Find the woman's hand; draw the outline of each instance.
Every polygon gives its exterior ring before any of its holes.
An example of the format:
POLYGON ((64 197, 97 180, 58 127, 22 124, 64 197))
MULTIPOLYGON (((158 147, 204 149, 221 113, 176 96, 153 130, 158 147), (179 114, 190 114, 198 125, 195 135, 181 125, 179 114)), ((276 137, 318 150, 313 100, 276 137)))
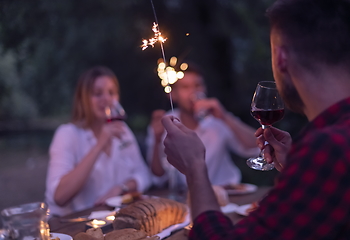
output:
POLYGON ((274 127, 270 127, 265 129, 260 128, 256 131, 255 135, 257 138, 257 143, 260 149, 264 149, 264 157, 268 163, 275 162, 275 168, 280 172, 284 167, 286 162, 286 158, 292 144, 292 139, 289 133, 278 129, 274 127), (269 144, 265 145, 264 144, 266 140, 269 144))
POLYGON ((104 124, 99 135, 98 139, 98 143, 102 145, 100 146, 104 146, 114 137, 116 137, 120 139, 124 133, 124 129, 123 127, 125 123, 121 121, 114 121, 104 124))

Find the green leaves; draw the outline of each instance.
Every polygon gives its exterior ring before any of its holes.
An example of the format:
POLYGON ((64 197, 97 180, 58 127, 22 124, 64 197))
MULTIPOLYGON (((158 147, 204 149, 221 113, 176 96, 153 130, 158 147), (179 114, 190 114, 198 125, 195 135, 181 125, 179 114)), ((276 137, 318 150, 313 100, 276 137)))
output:
MULTIPOLYGON (((169 104, 161 87, 155 69, 161 54, 159 45, 142 52, 140 48, 142 38, 152 37, 152 25, 155 20, 150 1, 132 0, 125 1, 115 0, 62 0, 58 1, 44 0, 3 0, 1 4, 0 27, 0 42, 4 53, 10 52, 15 60, 12 67, 18 78, 18 87, 34 104, 40 117, 65 115, 69 114, 76 82, 79 75, 85 69, 94 65, 106 65, 115 71, 121 84, 122 102, 130 116, 149 116, 152 110, 159 108, 169 109, 169 104)), ((252 122, 248 109, 256 82, 262 79, 272 79, 269 56, 269 37, 268 23, 264 16, 265 10, 271 1, 239 0, 235 1, 223 0, 219 1, 203 0, 186 1, 182 0, 153 0, 162 34, 168 38, 164 46, 167 59, 175 55, 183 60, 190 59, 199 63, 204 68, 210 95, 218 97, 229 110, 252 122)), ((13 94, 8 89, 7 94, 13 94)))

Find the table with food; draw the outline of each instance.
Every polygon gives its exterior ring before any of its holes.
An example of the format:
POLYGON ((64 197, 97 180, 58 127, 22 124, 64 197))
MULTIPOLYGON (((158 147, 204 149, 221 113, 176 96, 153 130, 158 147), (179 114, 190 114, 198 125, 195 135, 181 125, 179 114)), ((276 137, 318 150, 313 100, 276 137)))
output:
MULTIPOLYGON (((51 239, 60 240, 139 240, 143 239, 154 240, 158 239, 177 240, 187 239, 187 234, 191 227, 191 220, 187 197, 185 192, 181 197, 182 201, 176 201, 168 199, 169 193, 167 189, 162 189, 152 188, 146 193, 142 195, 138 193, 131 193, 121 196, 117 196, 106 200, 106 204, 88 209, 65 216, 61 217, 52 217, 49 221, 51 235, 51 239)), ((271 187, 260 187, 250 184, 238 184, 240 185, 222 186, 212 186, 216 195, 222 211, 235 223, 242 219, 258 206, 258 201, 267 194, 271 187)))

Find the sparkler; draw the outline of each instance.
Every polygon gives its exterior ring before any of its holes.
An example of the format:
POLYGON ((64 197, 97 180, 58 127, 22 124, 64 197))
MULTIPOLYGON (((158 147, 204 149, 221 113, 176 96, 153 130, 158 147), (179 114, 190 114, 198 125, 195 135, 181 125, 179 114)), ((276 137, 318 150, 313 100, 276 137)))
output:
POLYGON ((165 93, 169 93, 170 90, 171 92, 171 87, 167 85, 172 84, 173 84, 184 77, 184 71, 188 68, 188 64, 183 62, 180 66, 180 70, 178 72, 175 68, 178 60, 177 57, 173 56, 174 57, 171 57, 169 62, 169 66, 165 66, 167 65, 163 62, 163 59, 159 59, 158 62, 158 67, 157 69, 158 75, 161 80, 161 84, 164 88, 165 93))
MULTIPOLYGON (((165 54, 163 43, 165 42, 167 38, 164 38, 161 33, 160 31, 156 13, 153 2, 154 1, 150 0, 151 2, 152 7, 155 19, 155 21, 153 24, 152 30, 154 33, 154 37, 149 39, 149 40, 144 39, 142 40, 143 44, 141 46, 142 50, 144 50, 149 46, 155 47, 154 46, 154 44, 157 42, 161 43, 160 44, 162 54, 164 62, 165 63, 166 63, 166 59, 165 54)), ((169 95, 172 112, 173 113, 174 111, 170 84, 168 71, 166 69, 167 80, 167 84, 166 88, 169 95)))
POLYGON ((158 24, 154 22, 153 25, 152 30, 154 33, 154 37, 147 40, 146 39, 142 40, 143 44, 141 46, 142 50, 144 50, 150 46, 154 47, 154 44, 157 42, 164 43, 167 39, 168 38, 164 38, 159 30, 158 25, 158 24))

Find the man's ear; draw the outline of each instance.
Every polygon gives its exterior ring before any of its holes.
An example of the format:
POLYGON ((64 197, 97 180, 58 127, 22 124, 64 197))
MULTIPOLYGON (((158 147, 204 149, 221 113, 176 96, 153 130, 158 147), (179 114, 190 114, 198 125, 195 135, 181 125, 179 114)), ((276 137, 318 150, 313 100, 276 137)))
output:
POLYGON ((288 60, 289 60, 288 56, 288 52, 286 48, 282 46, 275 46, 275 58, 276 66, 280 72, 284 73, 288 71, 288 60))

